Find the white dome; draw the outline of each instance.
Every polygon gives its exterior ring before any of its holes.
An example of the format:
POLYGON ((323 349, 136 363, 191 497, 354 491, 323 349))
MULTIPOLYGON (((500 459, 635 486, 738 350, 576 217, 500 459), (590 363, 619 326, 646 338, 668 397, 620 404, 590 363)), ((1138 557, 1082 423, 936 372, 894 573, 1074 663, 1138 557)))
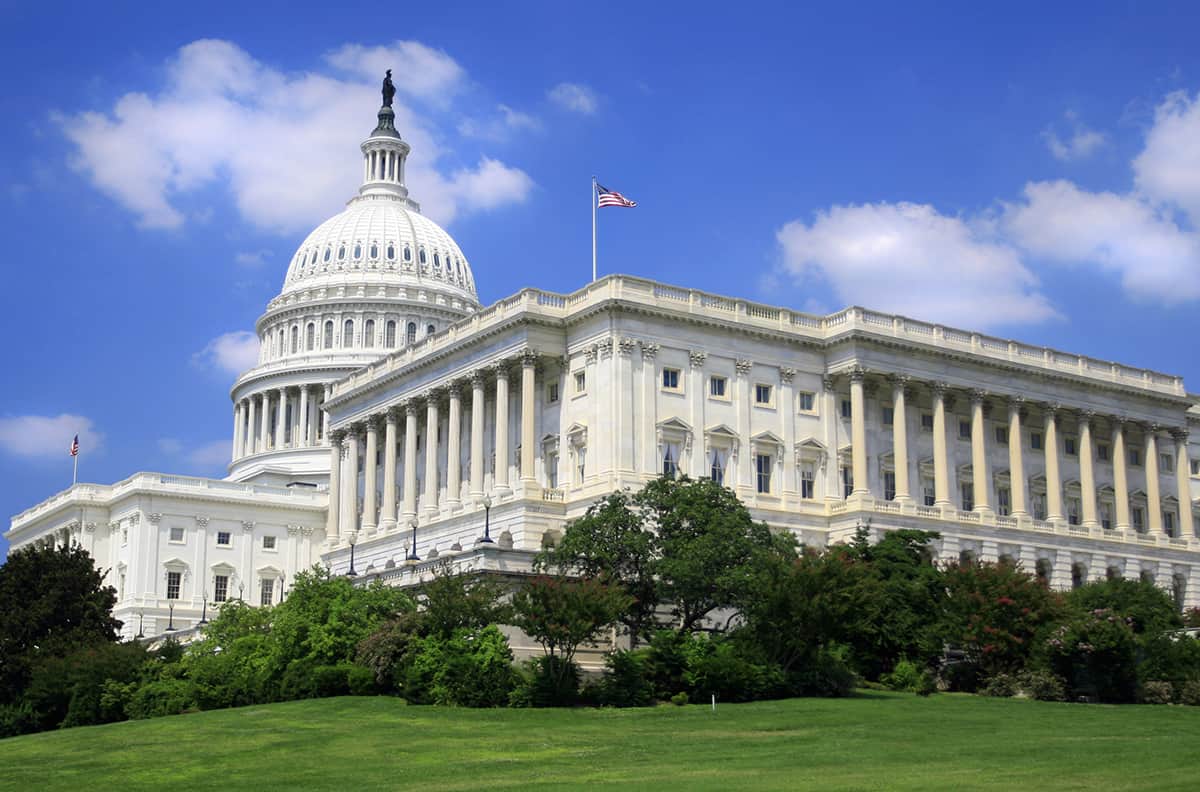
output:
POLYGON ((360 195, 352 200, 344 211, 321 224, 302 243, 291 261, 285 280, 283 294, 300 289, 362 283, 364 274, 382 284, 415 285, 462 297, 471 303, 478 304, 473 275, 460 247, 445 230, 418 212, 410 201, 388 194, 360 195))

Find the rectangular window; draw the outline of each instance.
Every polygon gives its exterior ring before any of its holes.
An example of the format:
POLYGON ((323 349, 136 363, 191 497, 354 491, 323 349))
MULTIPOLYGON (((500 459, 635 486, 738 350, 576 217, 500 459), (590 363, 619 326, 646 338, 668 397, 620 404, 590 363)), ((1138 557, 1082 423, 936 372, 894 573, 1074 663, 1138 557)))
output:
POLYGON ((557 453, 552 453, 547 455, 545 462, 547 486, 551 489, 558 489, 558 466, 559 458, 557 453))
POLYGON ((1080 500, 1076 498, 1067 498, 1068 522, 1071 525, 1080 525, 1080 500))
POLYGON ((1046 519, 1046 503, 1044 494, 1036 494, 1032 496, 1032 504, 1035 519, 1040 521, 1046 519))
POLYGON ((167 599, 175 600, 180 598, 181 578, 183 573, 176 571, 169 571, 167 574, 167 599))
POLYGON ((229 546, 231 543, 231 533, 224 531, 217 532, 216 544, 219 546, 229 546))
POLYGON ((663 447, 662 470, 662 476, 669 478, 675 478, 678 472, 678 445, 673 443, 664 443, 663 447))
POLYGON ((771 455, 765 454, 755 454, 756 474, 756 488, 758 493, 770 494, 771 489, 771 477, 772 459, 771 455))
POLYGON ((268 535, 262 537, 262 545, 265 550, 272 550, 276 549, 276 537, 268 535))
POLYGON ((973 490, 973 484, 969 482, 962 482, 960 486, 961 502, 961 507, 963 511, 970 511, 974 509, 973 490))
POLYGON ((852 418, 852 402, 848 399, 843 399, 841 402, 841 416, 844 418, 852 418))
POLYGON ((971 421, 960 420, 958 426, 959 427, 958 434, 960 439, 968 440, 971 439, 971 421))
POLYGON ((1100 503, 1100 519, 1101 525, 1104 530, 1111 530, 1112 526, 1111 517, 1111 511, 1112 507, 1107 503, 1100 503))
POLYGON ((936 501, 936 494, 935 487, 931 484, 927 484, 923 486, 923 504, 928 507, 934 506, 936 501))
POLYGON ((815 498, 815 470, 814 465, 810 463, 806 463, 801 470, 801 498, 811 500, 815 498))
POLYGON ((577 483, 581 485, 584 483, 586 472, 586 447, 582 446, 576 449, 576 463, 575 467, 577 478, 577 483))
POLYGON ((1191 460, 1190 464, 1191 470, 1191 475, 1196 476, 1200 476, 1200 460, 1191 460))
POLYGON ((851 466, 841 467, 841 475, 843 486, 843 498, 849 498, 853 492, 854 488, 853 470, 851 466))
POLYGON ((1137 467, 1141 467, 1141 454, 1139 449, 1130 449, 1128 453, 1128 461, 1131 466, 1137 467))
POLYGON ((895 500, 896 496, 896 477, 894 471, 884 471, 884 496, 885 500, 895 500))
POLYGON ((260 605, 265 606, 269 606, 273 604, 274 594, 274 579, 265 578, 260 581, 261 586, 260 599, 260 605))
POLYGON ((1139 506, 1136 506, 1131 509, 1131 512, 1133 527, 1139 533, 1143 532, 1145 527, 1145 513, 1143 508, 1139 506))
POLYGON ((921 427, 922 431, 927 431, 932 432, 934 425, 934 417, 932 413, 921 413, 921 427))
POLYGON ((1031 432, 1030 437, 1030 446, 1032 450, 1042 450, 1043 444, 1042 434, 1039 432, 1031 432))
POLYGON ((228 594, 228 588, 229 578, 225 575, 216 575, 214 579, 214 596, 213 601, 218 603, 226 601, 228 594))
POLYGON ((1075 437, 1071 436, 1064 436, 1064 453, 1068 456, 1077 456, 1078 453, 1077 448, 1077 442, 1075 437))
POLYGON ((574 385, 576 394, 584 393, 586 390, 586 371, 578 371, 574 373, 574 385))
POLYGON ((1108 444, 1101 443, 1097 445, 1097 456, 1100 461, 1106 462, 1110 460, 1110 448, 1108 444))
POLYGON ((558 383, 550 383, 547 387, 547 403, 557 403, 559 399, 559 387, 558 383))
POLYGON ((1008 433, 1008 428, 1004 426, 996 426, 994 429, 994 433, 995 441, 997 445, 1007 446, 1009 444, 1008 433))
POLYGON ((755 389, 755 403, 759 405, 770 405, 772 402, 772 386, 767 384, 756 384, 755 389))
POLYGON ((1011 512, 1011 492, 1009 488, 1005 487, 1001 487, 997 489, 997 511, 1000 516, 1009 516, 1011 512))
POLYGON ((894 425, 894 408, 889 406, 884 406, 882 409, 882 424, 885 426, 890 426, 894 425))
POLYGON ((716 398, 726 398, 727 392, 727 378, 719 376, 711 376, 709 380, 710 390, 710 396, 716 398))
POLYGON ((727 453, 724 449, 713 449, 711 453, 710 477, 713 482, 723 485, 725 476, 727 453))
POLYGON ((1174 537, 1175 535, 1175 513, 1173 512, 1164 510, 1162 513, 1162 522, 1165 533, 1169 536, 1174 537))
POLYGON ((1162 453, 1160 456, 1160 472, 1165 473, 1169 473, 1174 472, 1174 459, 1172 455, 1168 453, 1162 453))
POLYGON ((662 388, 669 390, 678 390, 679 386, 680 370, 672 368, 664 368, 662 371, 662 388))
POLYGON ((799 410, 805 412, 811 412, 815 411, 815 394, 811 392, 799 392, 799 410))
POLYGON ((174 526, 170 528, 170 542, 184 542, 184 528, 174 526))

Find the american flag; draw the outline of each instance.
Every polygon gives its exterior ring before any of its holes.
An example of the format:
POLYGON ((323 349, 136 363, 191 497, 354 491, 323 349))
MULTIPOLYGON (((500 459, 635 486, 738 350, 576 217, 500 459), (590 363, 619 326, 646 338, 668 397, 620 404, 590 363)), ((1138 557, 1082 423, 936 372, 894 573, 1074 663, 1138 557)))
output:
POLYGON ((74 457, 78 456, 79 450, 79 439, 77 433, 74 438, 70 447, 70 455, 74 457))
POLYGON ((599 196, 598 207, 612 206, 632 208, 637 206, 636 201, 628 199, 620 193, 615 191, 610 190, 597 183, 596 187, 599 196))

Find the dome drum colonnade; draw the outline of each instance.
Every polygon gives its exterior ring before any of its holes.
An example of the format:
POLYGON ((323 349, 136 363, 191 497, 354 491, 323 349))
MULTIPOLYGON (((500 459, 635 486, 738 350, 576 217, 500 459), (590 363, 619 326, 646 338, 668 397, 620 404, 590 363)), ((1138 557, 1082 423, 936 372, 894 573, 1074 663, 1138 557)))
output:
POLYGON ((462 509, 463 397, 469 392, 468 506, 481 507, 485 495, 500 500, 513 495, 536 496, 540 490, 535 471, 536 401, 539 353, 529 349, 517 356, 519 375, 514 374, 514 360, 508 357, 414 396, 402 399, 365 418, 331 432, 330 502, 326 534, 331 545, 354 543, 363 538, 438 520, 444 510, 452 512, 462 509), (520 439, 516 482, 510 482, 508 461, 513 451, 509 416, 511 379, 518 379, 520 402, 517 425, 520 439), (491 492, 485 492, 485 409, 490 394, 492 403, 494 464, 491 492), (439 459, 445 451, 446 499, 439 505, 439 459), (424 477, 419 481, 418 444, 424 438, 424 477), (447 408, 446 438, 441 442, 441 409, 444 402, 447 408), (382 439, 383 466, 380 485, 377 464, 382 439), (403 444, 403 476, 398 471, 401 440, 403 444), (360 471, 364 496, 359 501, 360 471))
MULTIPOLYGON (((1046 523, 1063 524, 1071 521, 1064 506, 1059 431, 1065 415, 1077 416, 1080 502, 1079 524, 1086 528, 1101 528, 1096 470, 1096 433, 1102 418, 1089 408, 1069 410, 1059 403, 1029 403, 1020 395, 992 394, 980 389, 969 389, 972 490, 972 510, 1016 525, 1030 518, 1023 426, 1033 407, 1040 408, 1045 485, 1046 523), (984 419, 992 399, 1006 403, 1010 493, 1009 515, 996 515, 998 499, 993 492, 993 477, 988 469, 990 440, 984 419)), ((914 461, 909 452, 907 417, 917 384, 910 376, 897 373, 887 374, 854 367, 842 373, 849 381, 851 423, 852 497, 871 496, 865 408, 868 375, 891 388, 893 409, 894 501, 913 503, 910 473, 914 461)), ((1102 416, 1110 428, 1111 487, 1115 510, 1115 531, 1128 531, 1136 527, 1131 519, 1128 428, 1136 425, 1144 435, 1139 455, 1145 471, 1146 535, 1168 538, 1163 521, 1163 500, 1159 468, 1161 425, 1131 421, 1120 415, 1102 416)), ((925 384, 932 402, 934 508, 954 510, 951 496, 947 425, 955 391, 946 383, 934 381, 925 384)), ((1195 539, 1190 483, 1190 464, 1186 427, 1170 428, 1176 496, 1179 506, 1175 537, 1195 539)))

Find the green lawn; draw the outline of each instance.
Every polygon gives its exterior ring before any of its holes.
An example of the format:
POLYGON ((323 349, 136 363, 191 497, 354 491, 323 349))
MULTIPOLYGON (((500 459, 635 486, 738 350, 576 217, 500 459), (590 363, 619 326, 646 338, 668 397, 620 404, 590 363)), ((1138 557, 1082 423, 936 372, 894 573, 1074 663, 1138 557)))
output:
POLYGON ((765 789, 1193 789, 1200 788, 1195 750, 1200 734, 1200 708, 1055 704, 942 694, 926 699, 900 694, 865 693, 848 700, 809 699, 721 706, 716 713, 701 705, 634 710, 466 710, 408 706, 391 698, 345 698, 287 703, 67 730, 0 741, 0 790, 164 789, 187 790, 249 788, 257 790, 550 788, 765 789))

